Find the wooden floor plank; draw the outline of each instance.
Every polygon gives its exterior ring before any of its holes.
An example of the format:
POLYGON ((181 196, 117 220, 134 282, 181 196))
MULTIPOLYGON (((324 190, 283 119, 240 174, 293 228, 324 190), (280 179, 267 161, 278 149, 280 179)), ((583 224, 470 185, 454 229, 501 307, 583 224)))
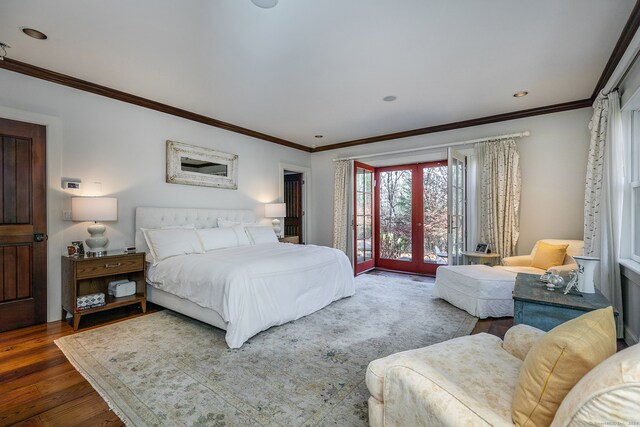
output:
POLYGON ((63 374, 75 371, 75 369, 68 361, 51 367, 46 367, 41 370, 33 372, 30 374, 18 377, 10 381, 0 382, 0 396, 4 394, 28 385, 36 384, 47 379, 47 378, 54 377, 60 374, 63 374))
POLYGON ((42 396, 37 386, 33 384, 31 384, 16 390, 0 395, 0 414, 4 412, 8 408, 18 405, 36 400, 42 397, 42 396))
MULTIPOLYGON (((114 414, 109 409, 105 401, 96 393, 91 393, 47 411, 39 415, 39 419, 44 425, 59 426, 77 426, 96 425, 98 420, 110 419, 114 414), (95 420, 90 423, 89 420, 95 420)), ((116 421, 121 422, 116 415, 116 421)))
POLYGON ((90 393, 95 393, 95 391, 88 382, 84 381, 72 386, 30 402, 4 408, 0 413, 0 426, 8 426, 28 419, 41 414, 46 411, 90 393))

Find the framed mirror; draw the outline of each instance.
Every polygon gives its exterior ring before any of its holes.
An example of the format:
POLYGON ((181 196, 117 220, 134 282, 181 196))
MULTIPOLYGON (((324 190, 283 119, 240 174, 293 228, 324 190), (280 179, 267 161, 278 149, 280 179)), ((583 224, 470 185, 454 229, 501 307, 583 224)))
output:
POLYGON ((166 182, 170 183, 232 189, 237 189, 237 174, 238 156, 202 147, 194 146, 174 141, 166 140, 166 147, 167 162, 166 169, 166 182))

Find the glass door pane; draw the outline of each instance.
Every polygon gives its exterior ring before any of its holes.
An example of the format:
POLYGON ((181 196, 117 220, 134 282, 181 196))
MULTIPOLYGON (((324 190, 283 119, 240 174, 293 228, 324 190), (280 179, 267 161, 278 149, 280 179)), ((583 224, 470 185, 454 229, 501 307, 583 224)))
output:
POLYGON ((354 178, 355 197, 354 198, 354 209, 355 225, 354 229, 355 237, 355 274, 365 271, 374 267, 373 244, 373 216, 374 212, 373 205, 374 180, 373 175, 374 171, 373 167, 355 161, 354 166, 355 171, 354 178))
POLYGON ((448 170, 448 196, 449 218, 448 230, 449 236, 448 241, 449 245, 448 254, 449 265, 457 265, 462 264, 462 253, 465 249, 465 244, 466 232, 465 228, 466 220, 465 216, 466 204, 466 195, 465 191, 466 179, 466 157, 455 150, 449 149, 448 170))
POLYGON ((379 258, 384 259, 409 262, 413 261, 412 246, 412 209, 413 205, 412 196, 412 169, 403 170, 388 170, 379 172, 379 227, 380 249, 379 258))
POLYGON ((447 210, 448 190, 447 186, 448 180, 448 173, 446 162, 439 162, 422 167, 423 185, 423 263, 448 264, 448 224, 447 210))

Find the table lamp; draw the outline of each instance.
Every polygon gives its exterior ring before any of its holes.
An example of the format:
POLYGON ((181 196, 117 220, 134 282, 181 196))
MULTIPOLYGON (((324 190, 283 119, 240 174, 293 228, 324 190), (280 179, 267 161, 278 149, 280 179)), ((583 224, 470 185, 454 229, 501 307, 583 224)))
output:
POLYGON ((80 222, 89 221, 95 222, 87 228, 90 236, 86 241, 90 255, 102 255, 106 252, 106 248, 108 244, 108 238, 104 235, 106 227, 97 221, 117 221, 117 199, 108 197, 72 197, 71 204, 72 216, 72 220, 80 222))
POLYGON ((280 218, 286 217, 286 203, 271 203, 265 205, 265 218, 273 218, 272 223, 273 229, 276 235, 280 236, 281 228, 280 224, 281 224, 280 218))

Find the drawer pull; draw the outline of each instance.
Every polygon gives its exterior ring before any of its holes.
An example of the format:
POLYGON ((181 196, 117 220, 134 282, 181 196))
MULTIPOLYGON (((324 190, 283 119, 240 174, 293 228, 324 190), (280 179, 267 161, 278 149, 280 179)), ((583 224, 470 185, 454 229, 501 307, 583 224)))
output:
POLYGON ((116 268, 121 266, 121 263, 116 263, 118 264, 105 264, 105 268, 116 268))

